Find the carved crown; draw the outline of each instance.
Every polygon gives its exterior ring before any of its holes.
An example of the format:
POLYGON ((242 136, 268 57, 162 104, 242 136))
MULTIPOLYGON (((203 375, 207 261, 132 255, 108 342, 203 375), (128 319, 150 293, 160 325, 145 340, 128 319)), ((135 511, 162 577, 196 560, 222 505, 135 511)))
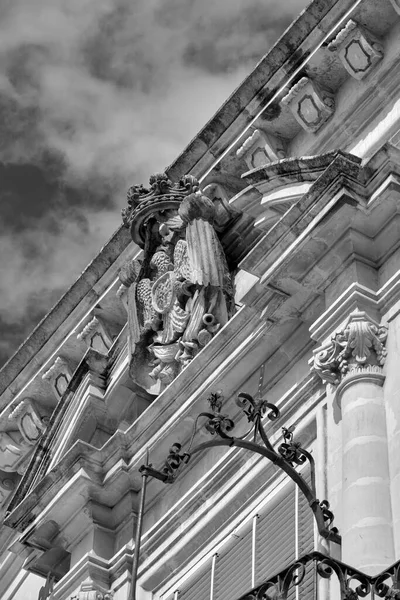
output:
POLYGON ((128 206, 122 210, 122 217, 124 225, 130 229, 133 240, 139 245, 143 247, 144 243, 144 226, 148 219, 157 212, 178 207, 185 197, 199 190, 199 183, 197 179, 190 175, 185 175, 176 183, 171 182, 165 173, 160 174, 151 175, 149 182, 151 187, 146 188, 142 185, 135 185, 130 187, 127 194, 128 206))

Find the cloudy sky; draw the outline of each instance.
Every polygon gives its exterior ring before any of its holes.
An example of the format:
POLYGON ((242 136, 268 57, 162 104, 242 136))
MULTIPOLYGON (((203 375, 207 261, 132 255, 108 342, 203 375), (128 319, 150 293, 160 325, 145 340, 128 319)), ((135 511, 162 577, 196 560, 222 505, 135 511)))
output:
POLYGON ((302 0, 0 0, 0 364, 6 361, 44 315, 74 281, 120 224, 120 209, 125 205, 125 189, 132 183, 147 183, 150 174, 164 169, 179 153, 271 46, 308 2, 302 0))

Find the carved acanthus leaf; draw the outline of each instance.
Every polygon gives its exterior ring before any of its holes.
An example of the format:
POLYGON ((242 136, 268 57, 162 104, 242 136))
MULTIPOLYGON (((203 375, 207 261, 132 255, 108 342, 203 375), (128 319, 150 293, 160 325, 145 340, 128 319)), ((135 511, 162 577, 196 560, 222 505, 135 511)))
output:
POLYGON ((385 361, 387 351, 385 346, 387 335, 387 328, 378 324, 363 311, 355 311, 350 316, 344 329, 335 334, 328 345, 317 350, 314 356, 313 370, 325 381, 334 384, 338 384, 343 376, 350 371, 371 366, 382 367, 385 361))

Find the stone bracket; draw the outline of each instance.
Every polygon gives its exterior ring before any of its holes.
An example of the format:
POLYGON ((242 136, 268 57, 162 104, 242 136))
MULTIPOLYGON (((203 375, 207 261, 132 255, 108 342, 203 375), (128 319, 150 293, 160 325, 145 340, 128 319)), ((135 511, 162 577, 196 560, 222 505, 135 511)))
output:
POLYGON ((278 160, 285 158, 286 154, 282 140, 270 134, 267 134, 256 128, 250 137, 248 137, 242 145, 236 152, 237 157, 244 159, 249 169, 253 169, 278 160))
POLYGON ((99 316, 94 316, 90 322, 86 325, 78 335, 77 338, 82 341, 90 348, 102 354, 107 354, 113 342, 112 337, 105 324, 99 316))
POLYGON ((332 52, 337 52, 340 59, 343 65, 350 75, 356 79, 360 80, 367 76, 374 67, 383 57, 383 49, 382 45, 374 35, 350 19, 346 25, 330 43, 327 48, 332 52))
POLYGON ((334 95, 316 82, 306 77, 302 77, 290 90, 288 94, 282 98, 282 104, 289 107, 298 123, 308 132, 317 132, 322 126, 333 114, 335 110, 335 104, 334 95))
POLYGON ((54 391, 57 398, 61 397, 65 391, 72 377, 72 371, 69 365, 67 360, 60 356, 58 356, 52 365, 42 376, 42 380, 47 380, 52 386, 54 391))

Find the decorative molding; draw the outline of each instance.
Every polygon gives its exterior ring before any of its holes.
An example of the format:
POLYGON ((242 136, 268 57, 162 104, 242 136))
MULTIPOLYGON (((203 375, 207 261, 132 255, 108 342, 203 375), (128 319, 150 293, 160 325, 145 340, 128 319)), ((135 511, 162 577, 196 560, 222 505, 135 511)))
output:
POLYGON ((60 356, 58 356, 50 368, 42 375, 42 379, 48 381, 52 386, 58 398, 62 396, 66 389, 72 377, 72 372, 68 363, 67 360, 60 356))
POLYGON ((380 320, 380 310, 379 293, 355 281, 354 281, 312 324, 309 329, 310 337, 322 346, 329 342, 332 332, 344 326, 346 320, 346 316, 357 310, 367 312, 373 318, 378 321, 380 320))
POLYGON ((384 56, 382 45, 375 36, 352 20, 350 19, 346 25, 330 43, 327 48, 332 52, 337 52, 342 63, 351 76, 358 80, 363 79, 384 56))
POLYGON ((71 596, 70 600, 113 600, 113 592, 106 590, 97 584, 94 583, 92 579, 89 578, 81 584, 78 594, 71 596))
POLYGON ((104 324, 99 317, 95 316, 92 319, 83 329, 78 335, 77 338, 85 343, 87 347, 103 354, 107 354, 111 346, 113 341, 104 324))
POLYGON ((377 365, 365 365, 361 367, 352 366, 343 377, 340 383, 336 389, 335 397, 340 407, 341 405, 341 396, 346 389, 356 381, 360 381, 372 383, 379 386, 383 386, 385 378, 382 367, 377 365))
POLYGON ((329 91, 307 77, 303 77, 292 87, 287 95, 283 97, 282 104, 289 107, 297 121, 306 131, 315 132, 331 117, 335 110, 335 104, 334 95, 329 91))
POLYGON ((379 370, 384 364, 387 352, 385 347, 387 335, 387 328, 380 325, 363 311, 356 310, 350 315, 345 328, 332 336, 330 343, 324 347, 317 349, 314 353, 313 369, 321 378, 325 382, 336 384, 340 383, 347 374, 365 372, 365 370, 374 371, 379 370))
POLYGON ((249 169, 257 168, 266 164, 272 162, 285 158, 286 154, 282 140, 270 134, 266 134, 258 129, 256 129, 245 141, 236 152, 237 157, 244 159, 249 169))

